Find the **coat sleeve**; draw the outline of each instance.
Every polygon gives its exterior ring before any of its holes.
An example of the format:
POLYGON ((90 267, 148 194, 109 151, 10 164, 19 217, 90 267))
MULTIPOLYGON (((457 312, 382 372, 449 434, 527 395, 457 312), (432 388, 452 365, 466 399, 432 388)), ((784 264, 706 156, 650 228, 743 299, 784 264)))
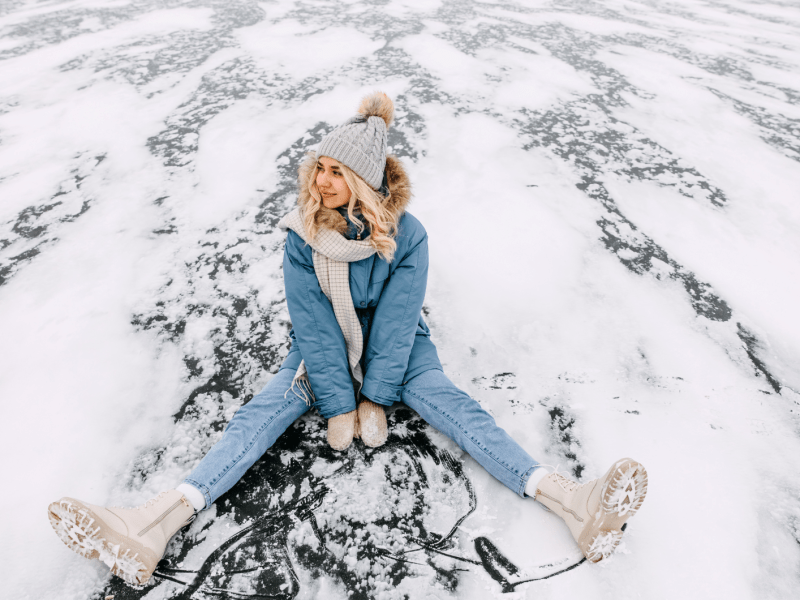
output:
POLYGON ((427 234, 423 232, 402 258, 383 290, 373 318, 367 350, 368 365, 361 393, 374 402, 388 406, 400 400, 404 376, 408 367, 409 359, 416 335, 427 284, 428 264, 428 243, 427 234))
POLYGON ((313 265, 312 251, 295 232, 289 231, 286 242, 283 265, 287 304, 297 344, 307 370, 309 379, 315 398, 314 405, 325 419, 354 410, 356 406, 353 388, 348 366, 345 341, 330 302, 321 289, 313 265))

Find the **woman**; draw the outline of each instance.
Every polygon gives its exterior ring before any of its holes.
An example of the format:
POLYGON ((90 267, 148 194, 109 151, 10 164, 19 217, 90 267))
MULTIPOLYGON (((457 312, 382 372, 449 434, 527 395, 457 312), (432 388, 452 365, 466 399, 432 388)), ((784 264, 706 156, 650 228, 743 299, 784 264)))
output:
POLYGON ((368 446, 381 446, 388 436, 384 407, 400 401, 417 411, 430 424, 453 439, 494 476, 521 497, 531 497, 563 518, 587 559, 596 562, 610 555, 621 539, 624 522, 643 504, 648 478, 643 466, 629 458, 615 462, 602 478, 581 485, 536 463, 478 404, 446 378, 421 313, 426 285, 428 262, 427 235, 419 221, 404 210, 410 198, 409 180, 399 160, 386 154, 387 129, 393 118, 393 104, 385 94, 377 93, 363 99, 357 116, 327 135, 300 168, 298 207, 278 223, 287 233, 284 261, 286 296, 293 327, 291 349, 275 378, 234 416, 222 437, 183 483, 134 509, 105 508, 66 497, 48 507, 51 524, 64 542, 81 555, 101 560, 128 583, 143 584, 149 579, 173 535, 230 488, 296 419, 313 407, 328 420, 328 440, 333 449, 345 450, 357 436, 368 446))

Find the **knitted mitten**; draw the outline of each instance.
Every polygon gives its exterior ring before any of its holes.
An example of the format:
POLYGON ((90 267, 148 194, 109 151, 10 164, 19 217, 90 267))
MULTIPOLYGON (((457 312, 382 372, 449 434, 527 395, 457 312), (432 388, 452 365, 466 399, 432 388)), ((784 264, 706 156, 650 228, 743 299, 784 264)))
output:
POLYGON ((335 450, 341 451, 346 449, 352 442, 355 432, 357 415, 357 411, 353 411, 333 417, 328 420, 328 426, 327 437, 329 445, 335 450))
POLYGON ((383 406, 379 405, 368 400, 362 400, 358 407, 357 437, 361 438, 365 445, 372 447, 378 447, 384 444, 388 436, 388 428, 385 414, 383 406))

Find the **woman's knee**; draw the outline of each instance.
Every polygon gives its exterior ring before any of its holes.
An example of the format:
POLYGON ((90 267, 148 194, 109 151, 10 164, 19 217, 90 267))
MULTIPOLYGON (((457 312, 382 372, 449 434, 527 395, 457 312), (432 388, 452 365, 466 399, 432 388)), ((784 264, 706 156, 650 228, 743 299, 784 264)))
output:
POLYGON ((455 386, 441 369, 431 369, 418 374, 406 382, 403 387, 403 391, 410 391, 419 393, 423 390, 444 389, 455 386))
POLYGON ((427 421, 442 431, 446 429, 451 436, 464 435, 477 428, 495 425, 495 420, 479 403, 449 380, 443 372, 438 370, 431 370, 423 373, 408 382, 403 393, 403 402, 417 412, 427 421))
POLYGON ((440 370, 433 369, 424 372, 409 380, 404 387, 403 394, 404 402, 408 394, 410 402, 420 401, 444 408, 452 408, 459 407, 463 410, 470 404, 474 404, 479 407, 478 403, 465 392, 459 388, 440 370))

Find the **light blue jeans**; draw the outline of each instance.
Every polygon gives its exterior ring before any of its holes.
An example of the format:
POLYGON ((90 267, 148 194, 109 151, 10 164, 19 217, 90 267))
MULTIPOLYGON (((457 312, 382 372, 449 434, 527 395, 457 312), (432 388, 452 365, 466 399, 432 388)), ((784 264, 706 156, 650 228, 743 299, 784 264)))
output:
MULTIPOLYGON (((538 463, 514 441, 476 401, 455 386, 441 370, 435 369, 421 373, 410 380, 403 387, 402 402, 414 410, 429 424, 452 439, 498 480, 520 496, 525 497, 525 485, 538 463)), ((229 423, 220 441, 214 445, 185 481, 203 493, 207 508, 224 493, 230 489, 294 421, 311 408, 293 393, 286 393, 290 387, 295 373, 293 369, 283 369, 273 378, 260 393, 239 409, 229 423)))

